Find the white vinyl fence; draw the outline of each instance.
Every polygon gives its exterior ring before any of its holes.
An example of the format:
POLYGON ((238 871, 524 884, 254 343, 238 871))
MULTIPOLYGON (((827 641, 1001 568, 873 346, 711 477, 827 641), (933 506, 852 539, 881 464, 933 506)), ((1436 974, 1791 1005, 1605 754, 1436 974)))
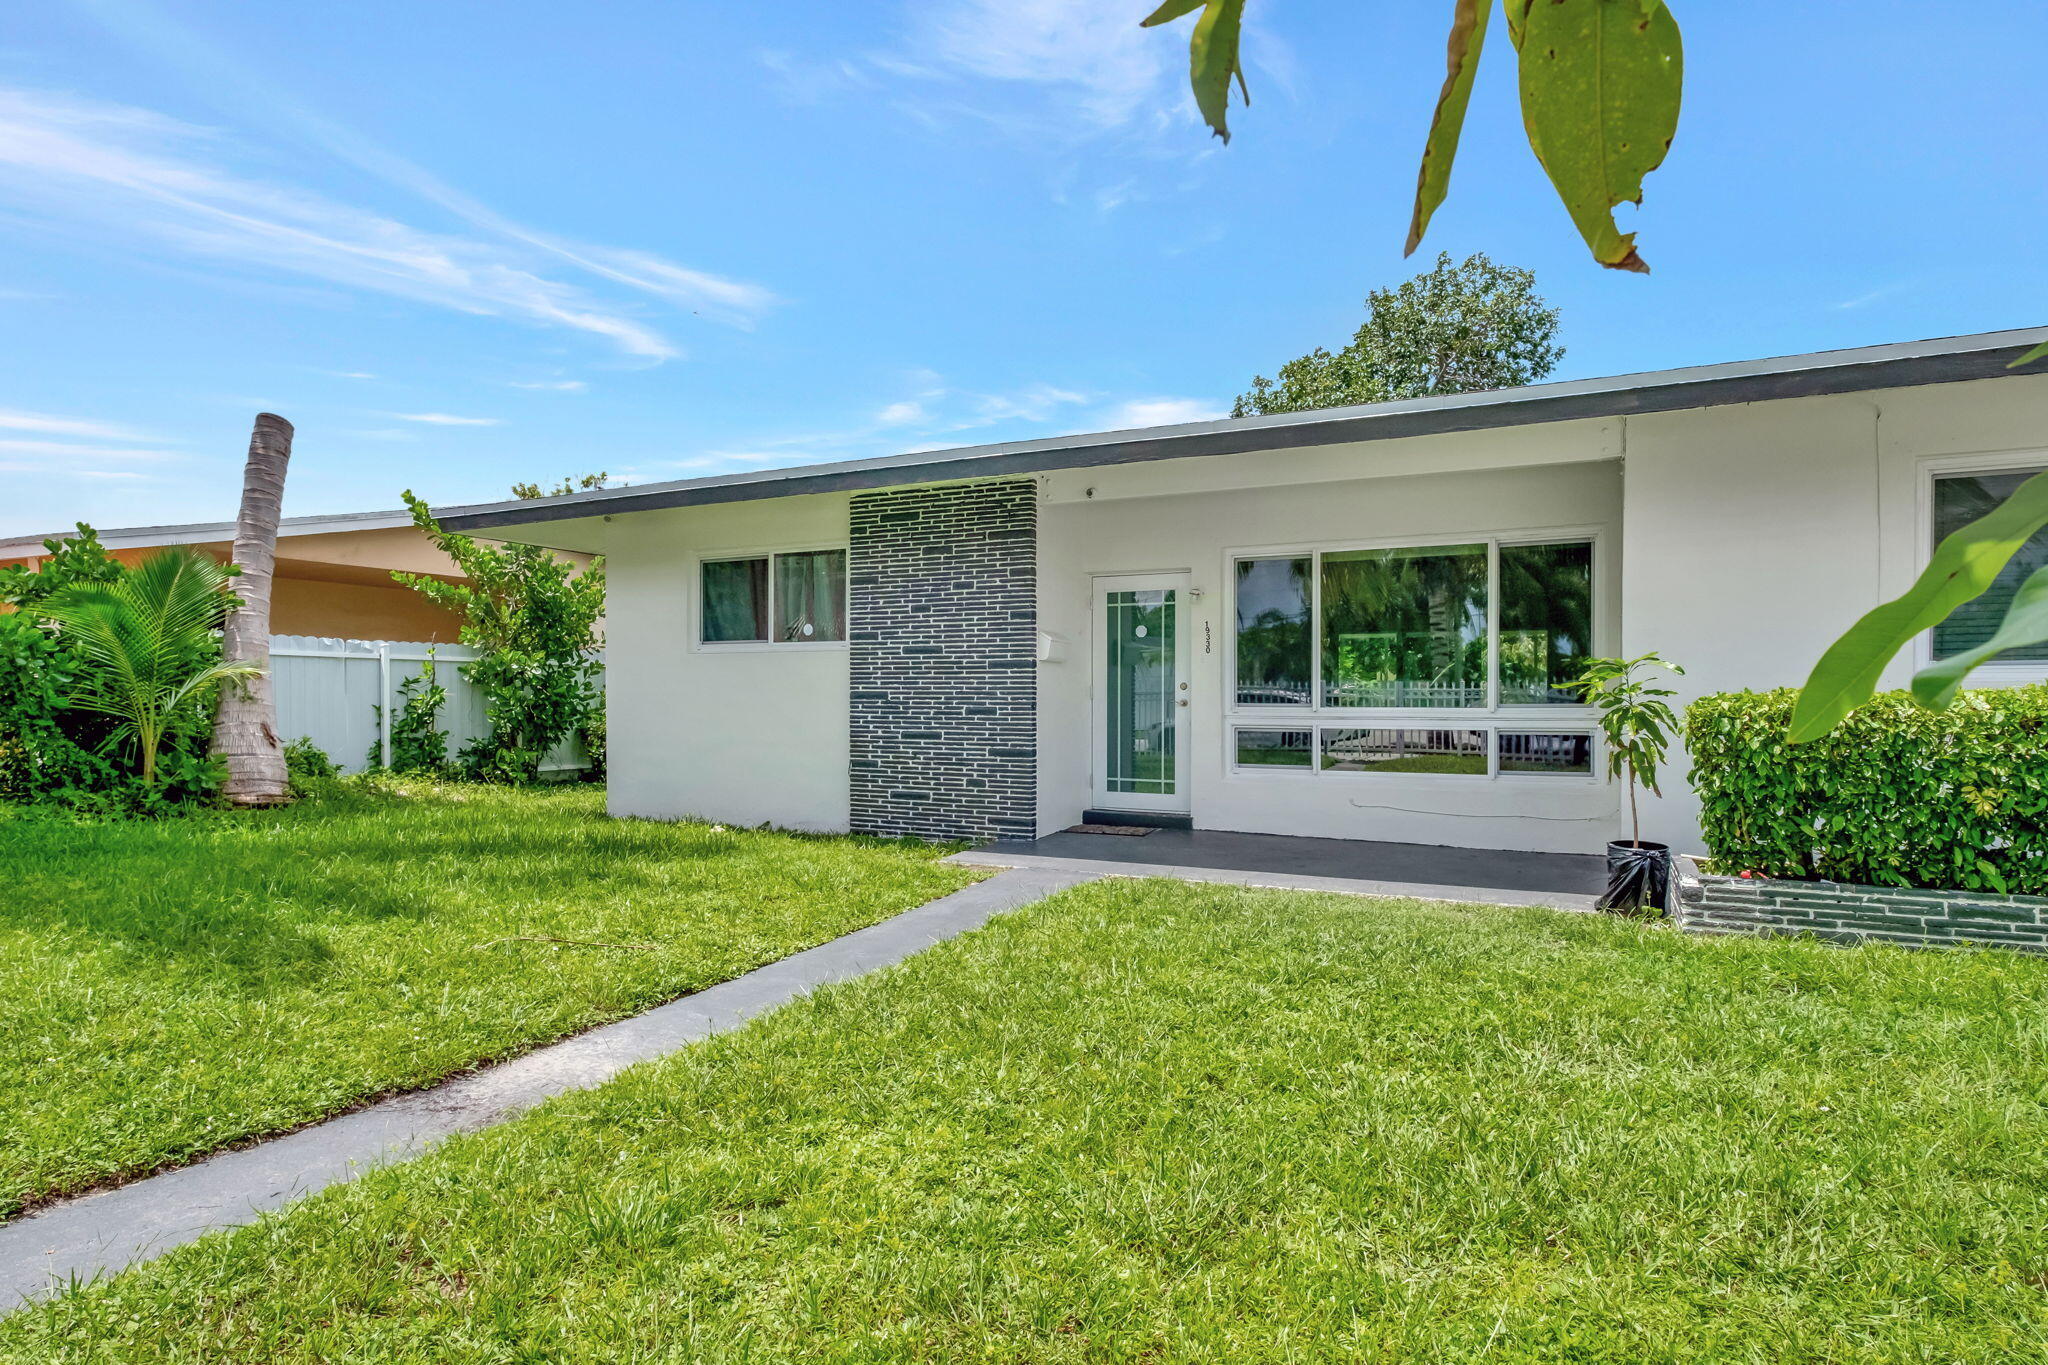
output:
MULTIPOLYGON (((462 645, 278 635, 270 641, 279 737, 286 742, 306 736, 347 772, 361 772, 371 765, 373 750, 388 753, 388 726, 402 704, 398 689, 405 680, 420 673, 432 653, 436 681, 448 691, 438 724, 449 734, 448 755, 486 732, 484 693, 461 676, 457 666, 478 656, 474 650, 462 645)), ((588 766, 580 739, 572 739, 542 762, 543 772, 568 773, 588 766)))

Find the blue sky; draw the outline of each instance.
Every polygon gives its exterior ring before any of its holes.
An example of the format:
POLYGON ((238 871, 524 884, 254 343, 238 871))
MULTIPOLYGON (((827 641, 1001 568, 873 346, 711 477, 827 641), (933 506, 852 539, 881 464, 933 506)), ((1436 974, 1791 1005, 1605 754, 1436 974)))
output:
MULTIPOLYGON (((1146 4, 1112 0, 883 0, 737 5, 668 0, 360 0, 344 7, 186 0, 52 0, 11 13, 0 52, 0 532, 229 518, 251 415, 269 407, 298 424, 288 514, 387 508, 407 486, 440 503, 493 499, 513 480, 604 469, 631 482, 1221 414, 1254 374, 1353 331, 1365 292, 1414 271, 1398 253, 1451 4, 1252 3, 1249 108, 1226 149, 1199 127, 1184 90, 1185 30, 1138 32, 1146 4)), ((1425 247, 1528 265, 1564 314, 1565 378, 2024 325, 2048 320, 2036 101, 2048 11, 2025 5, 1950 13, 1924 3, 1681 5, 1688 46, 1686 111, 1678 142, 1635 218, 1650 278, 1592 266, 1521 137, 1505 44, 1485 64, 1451 195, 1425 247)))

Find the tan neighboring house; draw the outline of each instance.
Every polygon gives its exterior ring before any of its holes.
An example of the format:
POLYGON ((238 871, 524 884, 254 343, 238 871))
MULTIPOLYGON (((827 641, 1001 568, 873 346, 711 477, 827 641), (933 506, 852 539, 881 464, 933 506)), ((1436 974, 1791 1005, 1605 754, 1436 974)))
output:
MULTIPOLYGON (((459 582, 461 576, 452 560, 415 528, 406 510, 285 518, 279 528, 272 620, 274 634, 445 643, 458 640, 458 619, 390 578, 393 571, 407 571, 459 582)), ((233 522, 99 530, 100 541, 116 559, 132 564, 167 546, 192 546, 224 561, 230 556, 235 524, 233 522)), ((46 534, 0 538, 0 564, 34 564, 44 558, 46 534)), ((580 563, 588 563, 588 555, 564 554, 580 563)))

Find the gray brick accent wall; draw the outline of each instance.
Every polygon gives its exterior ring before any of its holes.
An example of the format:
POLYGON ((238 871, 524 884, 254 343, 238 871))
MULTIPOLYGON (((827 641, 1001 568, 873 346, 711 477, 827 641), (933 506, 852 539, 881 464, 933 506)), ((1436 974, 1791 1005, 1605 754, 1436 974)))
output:
POLYGON ((1680 927, 1697 932, 1784 935, 1808 933, 1837 942, 1885 941, 1915 946, 1956 946, 1967 943, 2048 952, 2048 898, 1952 890, 1903 889, 1841 883, 1747 879, 1701 873, 1691 859, 1680 858, 1674 871, 1677 888, 1675 917, 1680 927))
POLYGON ((1037 492, 1035 480, 1024 479, 864 494, 851 500, 849 577, 850 601, 851 826, 856 832, 941 839, 1031 838, 1036 834, 1036 658, 1037 492))

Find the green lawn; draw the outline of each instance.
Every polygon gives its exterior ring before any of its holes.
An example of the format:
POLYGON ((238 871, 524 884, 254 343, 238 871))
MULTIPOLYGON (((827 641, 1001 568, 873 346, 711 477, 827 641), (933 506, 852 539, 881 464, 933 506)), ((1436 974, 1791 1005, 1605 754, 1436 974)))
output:
POLYGON ((1110 881, 1078 890, 594 1090, 0 1324, 0 1358, 25 1361, 930 1362, 2029 1361, 2048 1357, 2048 962, 2014 956, 1691 938, 1614 918, 1110 881))
POLYGON ((533 791, 407 784, 380 793, 357 788, 280 812, 92 826, 0 814, 0 1124, 0 1217, 35 1199, 189 1158, 239 1138, 297 1125, 392 1088, 411 1087, 715 983, 953 890, 978 874, 936 863, 937 851, 906 845, 606 819, 596 788, 533 791), (546 936, 652 949, 536 942, 546 936))

